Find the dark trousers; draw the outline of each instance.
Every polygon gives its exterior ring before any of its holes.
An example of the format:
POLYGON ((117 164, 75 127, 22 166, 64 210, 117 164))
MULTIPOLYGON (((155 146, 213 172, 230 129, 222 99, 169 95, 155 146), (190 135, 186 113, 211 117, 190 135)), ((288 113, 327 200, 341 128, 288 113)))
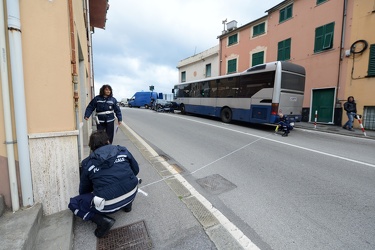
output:
MULTIPOLYGON (((70 202, 68 206, 71 211, 77 216, 87 221, 92 219, 92 217, 96 214, 110 214, 108 213, 103 213, 99 211, 96 209, 94 204, 93 203, 94 194, 92 193, 87 193, 70 198, 70 202)), ((134 199, 135 194, 133 197, 130 197, 130 202, 126 202, 128 203, 122 208, 130 208, 132 207, 132 203, 134 199)), ((121 207, 117 208, 120 209, 121 207)))
POLYGON ((108 136, 110 143, 111 144, 112 144, 114 136, 114 121, 110 122, 106 122, 97 124, 97 130, 105 130, 108 136))

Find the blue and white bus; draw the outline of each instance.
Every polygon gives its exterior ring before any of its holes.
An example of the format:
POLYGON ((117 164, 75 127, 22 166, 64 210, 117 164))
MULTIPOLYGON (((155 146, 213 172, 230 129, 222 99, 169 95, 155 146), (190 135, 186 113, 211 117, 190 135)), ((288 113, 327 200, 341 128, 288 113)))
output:
POLYGON ((172 91, 174 95, 174 99, 182 113, 187 113, 203 115, 221 118, 223 122, 228 123, 232 121, 241 121, 253 123, 273 123, 277 122, 278 114, 280 112, 287 116, 291 121, 301 121, 305 84, 305 70, 302 66, 288 62, 282 61, 277 61, 254 66, 241 73, 237 73, 187 82, 176 85, 172 91))

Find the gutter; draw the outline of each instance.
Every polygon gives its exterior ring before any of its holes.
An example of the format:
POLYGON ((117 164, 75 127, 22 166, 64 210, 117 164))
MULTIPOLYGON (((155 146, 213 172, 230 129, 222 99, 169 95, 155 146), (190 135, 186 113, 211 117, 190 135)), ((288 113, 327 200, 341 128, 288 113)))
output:
POLYGON ((19 0, 7 0, 8 26, 11 71, 13 91, 14 108, 16 127, 17 143, 19 162, 20 175, 23 206, 30 206, 34 205, 32 182, 30 162, 30 156, 28 146, 28 142, 27 123, 24 80, 22 49, 21 29, 19 0))
POLYGON ((18 189, 16 169, 14 151, 14 146, 15 142, 13 138, 11 110, 10 98, 9 87, 7 55, 6 43, 5 16, 4 1, 0 5, 0 48, 1 52, 0 67, 1 82, 3 105, 4 118, 5 136, 5 141, 7 152, 7 156, 10 188, 12 209, 14 213, 16 211, 20 208, 19 204, 18 189))

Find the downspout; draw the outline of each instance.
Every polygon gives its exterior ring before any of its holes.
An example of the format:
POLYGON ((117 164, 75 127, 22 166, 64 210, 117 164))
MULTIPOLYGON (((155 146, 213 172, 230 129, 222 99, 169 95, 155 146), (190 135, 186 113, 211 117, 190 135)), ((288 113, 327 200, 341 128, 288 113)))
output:
POLYGON ((12 208, 13 212, 19 210, 18 186, 17 183, 16 169, 14 152, 14 148, 13 144, 15 143, 13 140, 12 124, 9 85, 7 60, 6 39, 5 21, 4 6, 3 0, 0 5, 0 43, 1 55, 0 64, 1 72, 0 70, 2 89, 3 108, 4 116, 4 121, 6 141, 5 141, 7 152, 7 156, 10 188, 12 208))
POLYGON ((20 15, 19 0, 7 0, 8 25, 11 71, 13 91, 14 109, 16 126, 17 142, 19 164, 23 206, 30 206, 34 205, 32 182, 30 162, 30 156, 28 146, 27 119, 26 113, 25 93, 22 49, 21 28, 20 15))
MULTIPOLYGON (((336 104, 341 104, 339 103, 338 94, 340 86, 340 79, 341 69, 343 57, 343 53, 345 38, 345 32, 347 13, 347 4, 348 0, 344 0, 343 11, 342 25, 341 36, 340 46, 339 61, 338 75, 337 84, 336 89, 337 87, 336 96, 336 104)), ((336 109, 336 106, 335 107, 336 109)))
MULTIPOLYGON (((74 20, 73 5, 72 1, 74 0, 70 0, 68 1, 69 9, 69 16, 70 32, 71 52, 72 82, 74 86, 74 100, 75 114, 76 128, 79 132, 79 105, 78 100, 79 102, 78 83, 78 76, 77 71, 76 54, 75 41, 74 20)), ((79 163, 81 160, 81 150, 80 146, 81 144, 80 140, 80 136, 77 137, 78 149, 78 153, 79 163)))
POLYGON ((89 43, 89 56, 90 64, 89 62, 90 68, 90 89, 92 98, 94 95, 95 97, 94 84, 93 58, 92 41, 92 36, 90 18, 90 13, 89 8, 90 10, 89 0, 87 0, 87 22, 88 33, 89 43))

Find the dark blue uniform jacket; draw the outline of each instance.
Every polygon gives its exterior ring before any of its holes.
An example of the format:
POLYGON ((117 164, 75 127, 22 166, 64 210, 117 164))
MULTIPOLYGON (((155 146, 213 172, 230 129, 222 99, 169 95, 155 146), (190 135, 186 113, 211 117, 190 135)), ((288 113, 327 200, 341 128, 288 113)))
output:
POLYGON ((102 123, 107 122, 111 122, 115 120, 114 113, 115 113, 118 119, 118 121, 122 121, 122 116, 121 111, 118 105, 117 104, 117 100, 113 97, 108 97, 106 98, 102 96, 98 95, 93 98, 87 107, 85 113, 85 117, 90 117, 90 116, 95 109, 97 113, 108 111, 113 111, 109 114, 98 115, 99 121, 102 123))
POLYGON ((92 192, 97 196, 109 200, 113 199, 128 193, 136 187, 138 183, 138 179, 136 176, 139 172, 139 167, 137 162, 129 151, 125 147, 112 145, 107 145, 99 148, 90 154, 91 155, 82 161, 82 170, 79 190, 79 194, 83 194, 92 192))

